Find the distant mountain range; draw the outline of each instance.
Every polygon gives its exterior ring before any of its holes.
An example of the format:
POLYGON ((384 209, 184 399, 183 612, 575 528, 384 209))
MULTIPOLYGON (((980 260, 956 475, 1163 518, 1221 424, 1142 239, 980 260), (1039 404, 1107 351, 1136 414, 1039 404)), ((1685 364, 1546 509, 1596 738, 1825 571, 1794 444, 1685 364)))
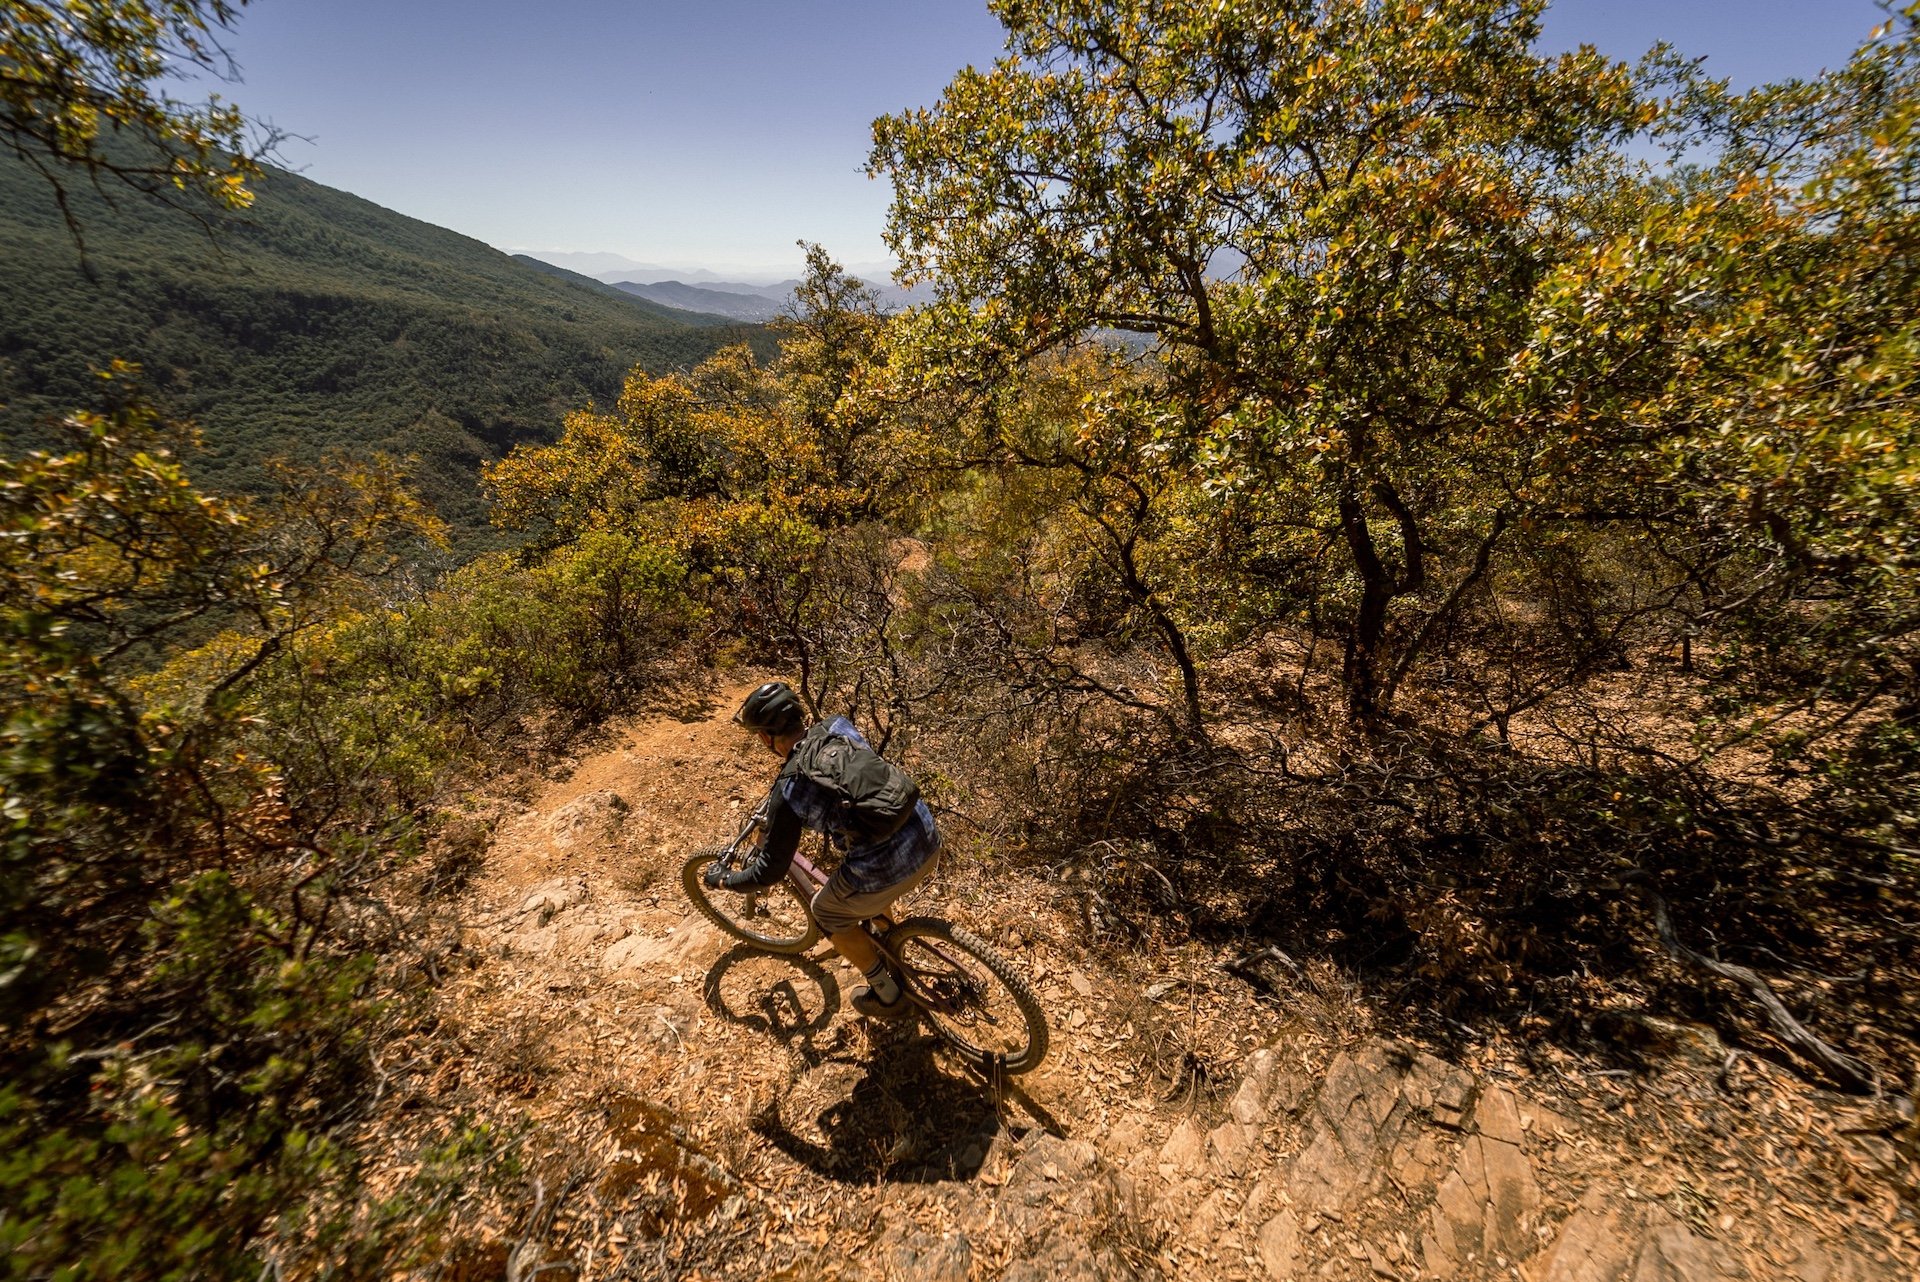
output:
MULTIPOLYGON (((788 307, 799 280, 795 275, 770 280, 748 272, 745 279, 725 279, 717 272, 705 269, 668 268, 642 263, 609 253, 559 252, 514 255, 521 262, 544 264, 589 277, 655 304, 752 323, 774 320, 788 307)), ((896 311, 928 296, 924 288, 907 290, 891 283, 889 266, 867 263, 864 270, 851 266, 846 269, 873 289, 883 310, 896 311)))
POLYGON ((776 319, 791 299, 796 281, 785 281, 762 288, 722 282, 699 286, 675 280, 657 282, 619 281, 608 282, 616 289, 657 304, 698 312, 722 315, 749 322, 763 322, 776 319))
POLYGON ((570 409, 615 400, 627 371, 636 364, 657 372, 690 366, 728 343, 746 341, 770 356, 773 337, 734 311, 703 314, 655 302, 550 264, 519 261, 482 243, 279 170, 257 183, 255 207, 212 234, 184 215, 123 195, 111 206, 78 180, 67 191, 88 243, 84 268, 44 181, 11 156, 0 156, 0 454, 54 443, 50 420, 98 398, 91 371, 118 357, 138 361, 163 409, 202 428, 207 446, 191 471, 215 490, 247 491, 265 483, 264 459, 279 455, 313 459, 331 448, 378 448, 417 459, 418 482, 468 551, 492 540, 477 487, 478 468, 520 442, 552 438, 570 409))
MULTIPOLYGON (((535 259, 610 283, 621 281, 644 283, 678 281, 707 287, 722 286, 753 290, 764 289, 798 277, 803 269, 799 258, 784 266, 766 267, 675 265, 644 262, 615 253, 530 250, 510 247, 504 252, 535 259)), ((869 283, 878 284, 890 281, 894 266, 889 262, 842 263, 847 272, 869 283)))
POLYGON ((771 270, 736 269, 723 273, 699 267, 672 266, 642 262, 614 253, 596 252, 544 251, 509 249, 505 251, 517 258, 533 258, 578 274, 606 281, 625 280, 651 283, 667 280, 680 280, 705 284, 728 279, 749 282, 748 288, 758 288, 797 274, 799 265, 771 270))

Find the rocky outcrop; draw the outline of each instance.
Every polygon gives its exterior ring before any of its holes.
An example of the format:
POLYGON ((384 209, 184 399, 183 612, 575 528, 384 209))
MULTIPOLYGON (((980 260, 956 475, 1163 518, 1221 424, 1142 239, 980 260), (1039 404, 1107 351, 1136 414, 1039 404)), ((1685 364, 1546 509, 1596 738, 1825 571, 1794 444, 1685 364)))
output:
POLYGON ((626 800, 612 791, 600 790, 583 794, 557 809, 546 822, 547 839, 553 850, 562 854, 610 838, 624 823, 629 807, 626 800))
POLYGON ((561 877, 542 882, 532 888, 519 905, 518 915, 539 914, 543 925, 561 911, 586 901, 590 894, 586 879, 578 877, 561 877))
POLYGON ((714 953, 725 947, 725 940, 718 930, 697 915, 689 914, 683 921, 657 936, 634 934, 624 937, 607 949, 602 959, 602 968, 609 972, 651 976, 670 975, 695 969, 695 962, 708 962, 714 953))
POLYGON ((1430 1213, 1431 1228, 1424 1245, 1427 1269, 1441 1279, 1459 1276, 1476 1260, 1491 1260, 1501 1264, 1526 1257, 1535 1243, 1531 1232, 1541 1199, 1530 1163, 1522 1150, 1523 1138, 1516 1098, 1508 1089, 1492 1087, 1481 1093, 1469 1131, 1461 1143, 1454 1165, 1438 1187, 1430 1213))
MULTIPOLYGON (((1582 1139, 1579 1127, 1512 1086, 1485 1080, 1423 1052, 1373 1042, 1336 1056, 1317 1083, 1288 1065, 1283 1049, 1266 1049, 1251 1055, 1221 1117, 1210 1123, 1192 1115, 1178 1123, 1164 1141, 1126 1163, 1168 1238, 1246 1266, 1230 1275, 1275 1279, 1426 1279, 1455 1282, 1519 1278, 1526 1282, 1760 1282, 1733 1252, 1624 1184, 1591 1186, 1575 1202, 1544 1189, 1551 1151, 1582 1139)), ((1859 1282, 1894 1275, 1810 1239, 1801 1244, 1793 1278, 1859 1282)))

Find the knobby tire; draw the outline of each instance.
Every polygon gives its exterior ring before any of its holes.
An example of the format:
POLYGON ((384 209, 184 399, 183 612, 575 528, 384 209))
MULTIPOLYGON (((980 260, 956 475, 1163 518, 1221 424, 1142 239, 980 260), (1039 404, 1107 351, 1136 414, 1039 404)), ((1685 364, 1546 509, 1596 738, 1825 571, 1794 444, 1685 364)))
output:
POLYGON ((690 857, 683 866, 681 878, 684 891, 695 907, 726 934, 770 953, 789 955, 803 954, 821 938, 819 927, 812 918, 809 904, 789 879, 758 893, 761 898, 771 899, 785 910, 797 912, 804 928, 785 927, 769 928, 765 920, 741 915, 749 900, 735 890, 710 890, 703 882, 703 873, 729 848, 723 844, 704 849, 690 857))
POLYGON ((944 1040, 980 1071, 1011 1076, 1037 1068, 1048 1048, 1049 1034, 1044 1012, 1025 978, 995 949, 970 932, 940 918, 916 917, 896 925, 886 936, 887 947, 901 965, 903 983, 915 995, 924 1015, 944 1040), (955 988, 965 985, 971 995, 955 1002, 955 988))

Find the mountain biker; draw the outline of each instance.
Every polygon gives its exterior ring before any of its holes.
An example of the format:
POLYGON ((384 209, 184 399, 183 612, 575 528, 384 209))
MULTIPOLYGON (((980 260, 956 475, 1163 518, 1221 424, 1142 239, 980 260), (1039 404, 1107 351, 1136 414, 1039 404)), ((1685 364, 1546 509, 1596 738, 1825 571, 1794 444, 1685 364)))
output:
POLYGON ((717 864, 704 875, 708 887, 748 891, 772 887, 787 875, 803 829, 824 832, 844 854, 842 863, 812 901, 811 912, 835 950, 868 980, 850 999, 854 1008, 866 1016, 889 1019, 907 1016, 912 1009, 861 923, 880 914, 932 875, 942 842, 932 815, 910 780, 878 756, 848 718, 837 717, 808 726, 800 698, 785 682, 767 682, 750 693, 732 719, 757 736, 783 763, 769 795, 767 822, 759 844, 741 867, 726 872, 717 864), (869 778, 894 777, 899 814, 878 819, 856 814, 829 771, 869 778))

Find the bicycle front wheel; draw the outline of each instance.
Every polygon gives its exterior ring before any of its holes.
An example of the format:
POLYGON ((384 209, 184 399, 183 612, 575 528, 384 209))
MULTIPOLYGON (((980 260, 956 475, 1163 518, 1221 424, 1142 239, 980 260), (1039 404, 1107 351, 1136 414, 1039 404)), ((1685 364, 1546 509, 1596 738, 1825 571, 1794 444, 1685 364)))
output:
POLYGON ((811 914, 809 903, 792 881, 786 879, 767 889, 751 892, 709 889, 702 879, 707 868, 728 848, 723 845, 706 848, 688 859, 682 869, 683 889, 696 908, 725 933, 769 952, 792 955, 805 952, 820 939, 820 931, 811 914))
POLYGON ((900 970, 903 985, 943 1038, 978 1069, 1012 1075, 1032 1071, 1046 1054, 1049 1034, 1044 1014, 1027 981, 1000 954, 972 933, 938 918, 912 918, 889 931, 885 942, 900 970))

